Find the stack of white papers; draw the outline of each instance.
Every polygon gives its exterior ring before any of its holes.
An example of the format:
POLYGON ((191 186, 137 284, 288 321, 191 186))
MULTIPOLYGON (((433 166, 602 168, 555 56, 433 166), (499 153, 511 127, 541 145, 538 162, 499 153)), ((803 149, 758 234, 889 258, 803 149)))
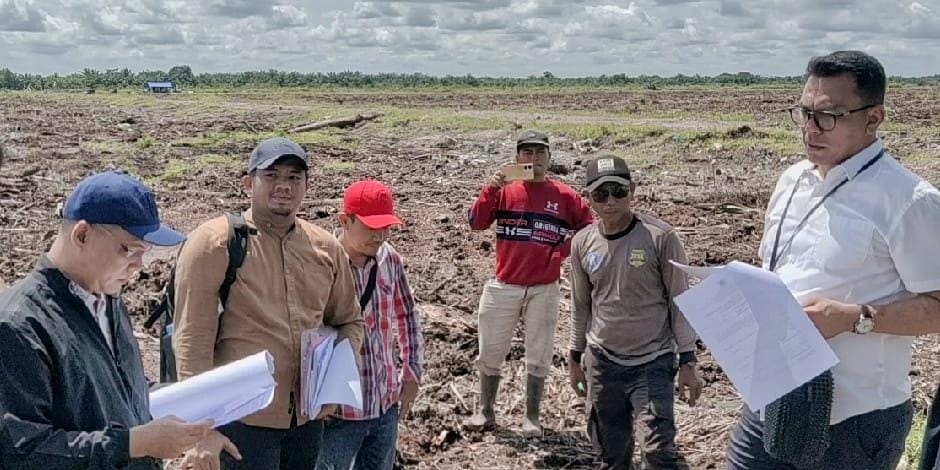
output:
POLYGON ((211 419, 216 427, 228 424, 265 408, 273 401, 275 387, 273 358, 267 350, 258 353, 166 387, 161 388, 150 394, 150 410, 154 419, 172 415, 188 422, 199 422, 211 419))
POLYGON ((337 333, 333 328, 325 327, 318 329, 305 331, 302 335, 301 352, 301 412, 309 418, 315 418, 325 404, 347 405, 362 410, 362 396, 359 371, 351 345, 346 338, 336 345, 337 333))
POLYGON ((723 369, 747 405, 755 412, 836 365, 838 358, 782 281, 775 273, 738 262, 732 262, 726 266, 713 268, 693 267, 672 263, 680 269, 703 280, 700 284, 676 297, 674 301, 723 369))

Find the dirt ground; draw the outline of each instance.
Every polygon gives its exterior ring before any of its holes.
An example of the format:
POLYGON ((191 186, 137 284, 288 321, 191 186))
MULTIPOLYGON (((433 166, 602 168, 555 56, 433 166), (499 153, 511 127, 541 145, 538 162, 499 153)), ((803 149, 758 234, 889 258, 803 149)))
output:
MULTIPOLYGON (((76 182, 90 173, 115 167, 127 168, 156 187, 162 217, 184 232, 223 211, 247 207, 247 199, 237 182, 253 144, 267 133, 281 131, 306 118, 311 109, 401 109, 429 117, 390 123, 382 118, 360 126, 304 137, 315 164, 301 215, 325 228, 334 228, 344 188, 357 178, 376 178, 392 186, 405 227, 394 234, 393 242, 404 257, 421 309, 428 359, 421 392, 412 415, 401 423, 399 464, 404 468, 431 469, 446 468, 593 468, 593 456, 584 432, 584 403, 567 386, 564 364, 571 294, 565 280, 554 362, 543 408, 544 439, 525 440, 518 433, 524 406, 521 326, 509 356, 498 401, 499 431, 487 434, 464 432, 459 423, 474 410, 479 396, 472 362, 476 353, 476 304, 484 282, 493 270, 494 232, 470 232, 465 213, 490 174, 513 155, 512 137, 520 128, 547 125, 553 131, 554 177, 578 186, 585 159, 608 151, 626 155, 639 176, 638 208, 661 217, 679 229, 693 264, 713 264, 736 260, 754 263, 763 225, 763 210, 778 175, 801 156, 779 150, 800 145, 794 132, 785 146, 772 145, 772 133, 790 130, 779 111, 793 101, 799 90, 714 90, 496 93, 446 92, 376 93, 343 92, 220 94, 204 99, 195 94, 159 97, 0 93, 0 280, 10 283, 25 275, 56 234, 55 209, 76 182), (655 128, 633 139, 583 135, 585 125, 655 128), (725 113, 736 116, 728 121, 709 117, 725 113), (486 127, 494 118, 509 125, 486 127)), ((694 468, 720 468, 727 435, 741 407, 740 399, 705 348, 700 349, 700 367, 706 382, 704 397, 695 408, 678 402, 679 446, 694 468)), ((890 151, 936 185, 940 182, 940 92, 913 88, 892 91, 885 140, 890 151)), ((127 288, 126 297, 139 326, 148 308, 156 302, 173 255, 166 252, 152 261, 127 288)), ((938 342, 932 337, 918 340, 913 371, 915 406, 922 411, 936 382, 938 342)), ((140 328, 138 336, 151 377, 156 376, 157 338, 140 328)))

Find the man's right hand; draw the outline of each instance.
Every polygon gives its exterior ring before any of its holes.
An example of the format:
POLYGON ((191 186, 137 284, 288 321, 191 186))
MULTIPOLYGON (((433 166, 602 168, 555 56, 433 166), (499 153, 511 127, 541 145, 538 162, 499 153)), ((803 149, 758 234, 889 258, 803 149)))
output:
POLYGON ((181 464, 182 468, 188 470, 219 470, 221 466, 220 463, 220 456, 223 450, 230 454, 234 459, 240 461, 242 457, 237 448, 228 438, 217 431, 211 430, 203 440, 198 443, 195 447, 187 452, 181 464))
POLYGON ((568 366, 569 372, 569 381, 571 386, 577 395, 584 397, 586 394, 586 380, 584 371, 580 363, 569 360, 568 366))
POLYGON ((496 189, 500 189, 504 187, 507 183, 505 178, 505 174, 503 173, 502 168, 495 173, 491 179, 489 184, 492 188, 496 189))
POLYGON ((130 429, 129 445, 131 458, 152 457, 163 459, 175 459, 193 447, 206 436, 212 427, 211 421, 189 424, 174 416, 168 416, 130 429))

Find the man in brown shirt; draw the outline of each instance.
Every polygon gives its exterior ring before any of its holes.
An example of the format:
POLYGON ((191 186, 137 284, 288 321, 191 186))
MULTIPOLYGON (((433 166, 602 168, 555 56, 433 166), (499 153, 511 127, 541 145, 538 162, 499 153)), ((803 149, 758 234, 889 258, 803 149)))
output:
POLYGON ((570 380, 577 393, 588 396, 590 436, 601 457, 603 469, 631 469, 634 443, 633 422, 637 418, 642 430, 644 467, 660 469, 689 468, 675 447, 674 400, 676 373, 680 390, 688 390, 688 402, 693 405, 703 386, 695 368, 695 333, 671 300, 688 288, 687 277, 668 261, 687 262, 684 250, 675 232, 669 225, 649 215, 634 213, 631 208, 631 196, 635 188, 627 164, 618 157, 604 156, 587 163, 585 195, 600 220, 576 234, 573 241, 571 279, 574 311, 572 317, 569 363, 570 380), (582 370, 581 359, 586 350, 584 366, 582 370))
MULTIPOLYGON (((354 351, 359 350, 363 334, 363 324, 348 259, 342 247, 331 234, 296 216, 307 187, 307 156, 300 146, 282 137, 262 141, 251 155, 243 183, 251 194, 251 208, 243 214, 252 232, 249 237, 247 255, 222 309, 218 293, 228 264, 229 226, 224 216, 206 222, 190 234, 179 255, 176 270, 176 308, 173 341, 178 375, 181 380, 266 349, 274 358, 276 388, 273 402, 264 410, 219 429, 240 449, 243 459, 238 463, 227 455, 222 456, 223 469, 307 469, 315 467, 323 423, 301 414, 297 405, 299 399, 301 332, 326 325, 338 328, 339 340, 348 338, 354 351)), ((199 446, 188 459, 201 465, 216 466, 222 442, 199 446)), ((335 413, 336 406, 324 406, 318 418, 335 413)))

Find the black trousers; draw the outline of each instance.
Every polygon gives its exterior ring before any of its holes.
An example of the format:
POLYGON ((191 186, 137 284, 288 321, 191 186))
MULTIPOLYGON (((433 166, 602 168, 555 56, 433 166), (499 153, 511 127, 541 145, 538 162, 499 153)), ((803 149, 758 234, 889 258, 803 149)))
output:
POLYGON ((631 367, 622 366, 606 359, 602 353, 589 348, 585 360, 590 409, 588 431, 594 446, 601 458, 600 468, 604 470, 630 470, 634 468, 632 461, 635 440, 634 429, 635 420, 639 432, 642 468, 660 470, 687 469, 688 465, 675 446, 676 427, 674 418, 675 376, 677 372, 674 353, 663 355, 645 364, 631 367))
POLYGON ((237 461, 225 452, 222 453, 221 466, 222 470, 259 470, 263 469, 282 470, 310 470, 316 466, 319 448, 323 432, 323 421, 310 421, 302 425, 284 429, 268 428, 251 426, 236 422, 220 427, 219 431, 231 440, 241 453, 243 460, 237 461))

